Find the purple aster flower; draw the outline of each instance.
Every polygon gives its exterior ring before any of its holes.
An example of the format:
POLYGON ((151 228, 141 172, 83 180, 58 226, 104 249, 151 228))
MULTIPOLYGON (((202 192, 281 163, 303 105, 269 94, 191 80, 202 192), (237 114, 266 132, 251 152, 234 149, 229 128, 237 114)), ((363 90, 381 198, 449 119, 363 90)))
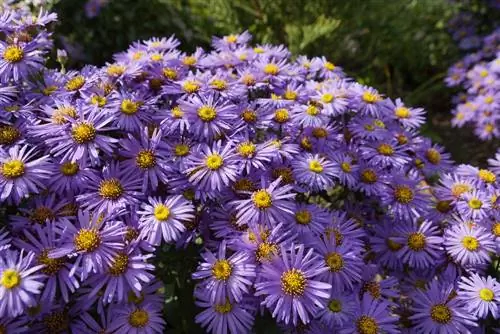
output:
POLYGON ((362 155, 365 160, 371 165, 385 167, 391 167, 400 168, 406 164, 410 160, 408 156, 404 153, 405 149, 405 146, 400 146, 396 138, 386 138, 374 142, 362 147, 362 155))
POLYGON ((342 325, 346 324, 354 318, 356 306, 355 296, 352 293, 345 292, 341 293, 333 293, 325 308, 318 312, 318 317, 322 323, 328 326, 330 330, 337 330, 342 327, 342 325))
POLYGON ((404 244, 399 243, 395 241, 399 235, 396 231, 396 227, 392 221, 385 221, 375 225, 373 229, 374 235, 370 239, 371 250, 373 251, 377 259, 378 263, 391 269, 399 270, 403 270, 403 263, 400 257, 400 250, 402 249, 404 244))
POLYGON ((470 218, 475 220, 484 218, 488 215, 490 207, 490 202, 484 192, 477 190, 473 190, 472 192, 464 193, 458 201, 457 200, 456 206, 457 210, 463 217, 470 218))
POLYGON ((18 204, 24 197, 30 193, 38 193, 40 189, 46 188, 43 182, 49 178, 48 160, 48 156, 43 156, 33 160, 33 158, 37 156, 36 147, 25 146, 13 146, 7 151, 0 150, 0 189, 2 190, 0 200, 18 204))
POLYGON ((317 311, 324 308, 326 303, 326 299, 330 297, 329 291, 332 285, 317 280, 319 275, 328 270, 319 258, 314 254, 313 249, 309 249, 304 255, 305 250, 303 245, 296 246, 292 244, 289 249, 281 247, 281 257, 276 257, 271 262, 262 264, 262 271, 260 274, 260 282, 255 284, 256 291, 255 295, 265 297, 262 303, 270 310, 274 318, 287 324, 292 323, 297 326, 299 318, 302 323, 307 324, 310 320, 310 315, 315 315, 317 311))
POLYGON ((353 107, 359 110, 363 115, 367 115, 375 117, 379 117, 381 107, 386 103, 382 96, 380 95, 376 89, 367 86, 363 86, 356 83, 351 86, 351 90, 354 95, 352 102, 353 107))
POLYGON ((2 83, 6 83, 10 80, 18 81, 22 79, 26 79, 30 74, 37 70, 41 69, 44 60, 43 57, 44 51, 40 49, 43 46, 34 41, 27 43, 21 43, 9 44, 3 41, 0 41, 0 80, 2 83))
POLYGON ((384 107, 388 109, 388 113, 402 125, 406 128, 415 129, 420 127, 425 121, 425 113, 424 109, 420 108, 409 108, 405 106, 402 100, 398 98, 394 103, 389 99, 386 100, 386 104, 384 107))
POLYGON ((186 230, 185 223, 193 221, 195 217, 194 215, 195 211, 194 207, 191 203, 181 196, 177 195, 165 199, 149 197, 148 202, 141 205, 142 211, 137 211, 141 216, 139 222, 139 226, 141 233, 149 243, 156 246, 160 244, 162 240, 168 242, 177 241, 182 233, 186 230))
POLYGON ((387 301, 373 300, 369 295, 364 295, 362 300, 357 299, 356 307, 354 308, 353 321, 351 322, 347 322, 345 326, 339 331, 339 334, 351 334, 384 333, 390 334, 399 333, 399 330, 396 323, 399 319, 390 313, 390 305, 387 301))
POLYGON ((449 333, 471 333, 468 326, 476 326, 475 317, 471 315, 462 308, 459 301, 455 298, 450 298, 454 288, 452 284, 440 283, 437 281, 432 281, 426 291, 419 291, 413 300, 412 310, 415 313, 409 318, 414 325, 413 330, 432 334, 449 333))
POLYGON ((498 311, 500 304, 500 285, 495 278, 489 276, 486 278, 481 277, 474 272, 470 277, 462 277, 461 282, 458 283, 459 290, 457 298, 463 302, 468 312, 479 318, 486 318, 490 313, 496 320, 500 315, 498 311))
POLYGON ((122 304, 116 308, 113 313, 113 318, 108 328, 111 333, 115 332, 124 333, 152 333, 150 334, 159 333, 163 333, 165 325, 166 324, 161 313, 161 309, 157 308, 152 304, 146 304, 140 307, 132 304, 122 304))
POLYGON ((202 256, 205 262, 199 264, 197 271, 192 274, 192 278, 204 280, 201 283, 210 294, 210 301, 213 303, 223 304, 227 302, 240 302, 245 294, 249 293, 249 288, 253 283, 253 278, 256 274, 255 265, 249 263, 249 256, 244 252, 237 252, 226 258, 226 241, 223 240, 216 255, 209 251, 204 252, 202 256))
POLYGON ((395 176, 390 183, 390 189, 387 193, 382 193, 382 202, 386 205, 390 206, 392 213, 397 217, 401 219, 410 219, 418 216, 428 208, 429 204, 428 196, 423 192, 424 188, 418 185, 419 181, 417 180, 399 176, 395 176))
POLYGON ((472 265, 477 265, 483 263, 488 263, 491 261, 489 252, 495 252, 495 245, 493 235, 480 226, 468 226, 465 224, 456 224, 456 225, 446 230, 444 238, 444 245, 449 255, 457 262, 463 265, 471 264, 472 265))
POLYGON ((258 144, 254 143, 249 140, 242 140, 238 142, 235 148, 236 157, 240 162, 241 166, 247 173, 251 173, 252 169, 259 169, 261 170, 266 169, 266 165, 271 161, 276 153, 276 147, 269 141, 264 143, 258 144))
POLYGON ((232 150, 233 142, 229 142, 224 145, 219 141, 214 143, 211 147, 205 144, 199 145, 194 154, 189 157, 189 161, 186 163, 187 169, 183 172, 189 176, 189 180, 193 185, 198 186, 203 190, 210 191, 220 191, 236 179, 237 171, 236 157, 232 150))
POLYGON ((140 188, 141 179, 138 178, 129 170, 121 168, 121 163, 117 162, 114 162, 104 167, 100 175, 96 174, 88 180, 86 187, 86 191, 77 196, 77 200, 82 206, 88 210, 96 210, 97 212, 112 213, 116 210, 124 208, 138 204, 141 197, 140 188))
POLYGON ((317 154, 313 155, 308 153, 298 157, 291 163, 294 170, 294 174, 296 175, 296 180, 307 188, 317 191, 326 189, 330 187, 334 184, 334 166, 332 162, 325 158, 317 154))
POLYGON ((337 177, 339 179, 339 183, 352 189, 356 187, 358 181, 356 177, 360 166, 356 164, 354 157, 348 154, 344 153, 335 153, 332 157, 332 162, 334 166, 334 173, 337 177))
POLYGON ((246 224, 250 225, 260 223, 269 224, 273 226, 286 219, 294 214, 294 204, 290 199, 296 195, 292 191, 293 187, 289 185, 280 186, 281 177, 266 186, 266 181, 262 178, 261 185, 262 189, 252 192, 249 199, 241 200, 237 200, 232 203, 237 211, 238 224, 246 224))
POLYGON ((9 317, 17 317, 24 313, 25 309, 36 304, 35 295, 40 294, 43 286, 42 280, 45 276, 37 272, 44 266, 40 265, 33 265, 35 254, 31 252, 25 255, 23 251, 19 252, 15 251, 7 250, 0 254, 0 318, 9 317))
POLYGON ((95 213, 92 217, 88 211, 79 211, 76 224, 62 224, 59 226, 60 242, 60 246, 49 251, 48 257, 55 259, 67 256, 71 258, 76 258, 72 268, 69 273, 69 277, 79 273, 82 281, 86 279, 90 273, 95 273, 102 272, 111 266, 113 259, 117 256, 117 252, 123 249, 123 236, 126 232, 121 223, 109 220, 105 216, 96 214, 95 213))
POLYGON ((56 193, 65 194, 73 194, 78 193, 84 189, 89 179, 91 179, 94 175, 91 168, 85 166, 81 163, 68 161, 64 162, 52 162, 50 165, 50 172, 51 177, 48 181, 50 189, 56 193))
POLYGON ((358 175, 359 181, 357 185, 359 190, 369 196, 377 195, 379 196, 384 194, 387 196, 390 189, 386 183, 387 178, 387 174, 378 166, 369 166, 365 164, 359 164, 358 175))
POLYGON ((119 128, 127 131, 136 132, 140 131, 144 125, 150 122, 151 118, 150 112, 152 107, 156 101, 152 98, 148 97, 146 93, 138 90, 130 93, 126 92, 116 92, 111 96, 112 100, 109 107, 112 111, 108 115, 112 120, 114 125, 119 128))
POLYGON ((326 225, 330 222, 331 217, 329 213, 325 210, 321 208, 314 204, 305 205, 297 203, 294 215, 295 217, 293 225, 289 225, 295 234, 296 234, 300 237, 307 237, 316 235, 320 235, 324 230, 326 225))

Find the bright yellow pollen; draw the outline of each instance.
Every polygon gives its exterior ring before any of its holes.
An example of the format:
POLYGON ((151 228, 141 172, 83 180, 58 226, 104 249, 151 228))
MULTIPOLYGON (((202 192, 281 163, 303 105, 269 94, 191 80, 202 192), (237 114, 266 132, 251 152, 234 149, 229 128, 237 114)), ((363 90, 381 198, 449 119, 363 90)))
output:
POLYGON ((257 116, 256 112, 252 110, 247 109, 242 112, 241 117, 245 122, 249 123, 253 123, 257 120, 257 116))
POLYGON ((464 248, 469 251, 476 251, 479 249, 480 245, 479 241, 477 238, 470 236, 465 236, 461 241, 464 248))
POLYGON ((376 182, 378 179, 378 177, 374 170, 370 169, 365 169, 361 174, 361 181, 368 184, 372 184, 376 182))
POLYGON ((149 316, 146 310, 138 309, 136 310, 135 310, 129 315, 128 320, 129 324, 133 327, 138 328, 142 328, 146 326, 149 322, 149 316))
POLYGON ((166 67, 168 68, 166 68, 163 69, 163 75, 168 79, 172 80, 176 80, 178 76, 177 71, 175 69, 166 67))
POLYGON ((255 206, 259 209, 266 209, 272 206, 272 199, 271 194, 266 190, 264 188, 253 193, 252 198, 252 200, 255 206))
POLYGON ((118 76, 122 75, 125 71, 126 67, 122 65, 114 64, 113 64, 109 66, 108 67, 106 71, 108 75, 113 76, 118 76))
POLYGON ((127 271, 129 262, 129 256, 125 253, 121 252, 116 255, 116 256, 113 260, 113 262, 109 269, 109 273, 114 276, 119 276, 123 274, 127 271))
POLYGON ((381 154, 385 156, 391 156, 394 154, 394 150, 392 146, 388 144, 383 143, 378 146, 377 151, 381 154))
POLYGON ((206 167, 212 170, 217 170, 222 167, 224 162, 222 157, 219 154, 215 153, 208 156, 207 156, 205 161, 206 167))
POLYGON ((102 107, 106 105, 107 101, 106 97, 97 95, 95 95, 91 97, 91 104, 95 105, 99 107, 102 107))
POLYGON ((500 222, 495 222, 492 227, 491 229, 492 233, 495 237, 500 237, 500 222))
POLYGON ((21 281, 21 276, 16 270, 12 269, 8 269, 4 270, 0 279, 0 284, 6 288, 7 289, 12 289, 20 285, 21 281))
POLYGON ((24 52, 21 47, 20 47, 16 45, 8 45, 4 50, 3 59, 8 62, 12 63, 16 63, 21 61, 24 57, 24 52))
POLYGON ((76 251, 80 251, 91 252, 95 250, 100 246, 101 242, 101 238, 98 231, 95 229, 91 229, 82 228, 78 232, 73 241, 76 251))
POLYGON ((124 192, 124 191, 123 187, 118 179, 114 178, 113 178, 102 180, 99 187, 99 195, 104 198, 110 200, 116 200, 120 198, 124 192))
POLYGON ((79 170, 79 166, 77 163, 73 162, 66 162, 60 165, 60 170, 63 175, 68 176, 73 176, 77 174, 79 170))
POLYGON ((451 194, 452 192, 453 196, 458 197, 464 193, 465 193, 471 190, 471 188, 469 185, 465 184, 454 184, 451 188, 451 194))
POLYGON ((298 95, 297 92, 296 92, 292 90, 286 90, 284 94, 284 98, 287 100, 296 100, 298 95))
POLYGON ((330 301, 328 305, 329 310, 334 313, 337 313, 342 311, 342 304, 340 300, 334 299, 330 301))
POLYGON ((183 117, 184 113, 180 107, 178 106, 176 106, 172 108, 171 113, 174 118, 179 119, 183 117))
POLYGON ((396 117, 405 119, 410 117, 410 111, 408 108, 404 107, 397 107, 394 112, 396 117))
POLYGON ((273 76, 278 74, 280 69, 278 65, 271 63, 265 65, 263 70, 265 74, 272 75, 274 75, 273 76))
POLYGON ((148 169, 153 167, 156 166, 156 159, 155 155, 153 151, 148 149, 144 149, 146 150, 142 150, 137 154, 136 158, 136 162, 137 166, 143 169, 148 169))
POLYGON ((227 89, 228 85, 227 81, 226 81, 222 79, 213 79, 210 84, 212 87, 213 88, 217 90, 222 91, 227 89))
POLYGON ((479 291, 479 295, 482 300, 487 302, 491 302, 495 297, 494 293, 491 289, 487 288, 483 288, 479 291))
POLYGON ((334 97, 334 95, 330 93, 324 93, 321 98, 321 101, 324 103, 329 103, 333 101, 334 97))
POLYGON ((485 182, 488 183, 494 183, 496 180, 496 175, 490 171, 485 169, 481 169, 478 174, 479 178, 485 182))
POLYGON ((299 270, 294 268, 284 272, 281 276, 281 287, 283 292, 288 295, 295 296, 299 296, 303 295, 307 282, 305 275, 299 270))
POLYGON ((190 150, 189 146, 185 144, 178 144, 175 146, 174 153, 175 155, 181 157, 188 155, 190 150))
POLYGON ((217 114, 216 109, 213 107, 206 105, 204 105, 197 110, 197 114, 200 119, 205 122, 210 122, 214 120, 216 118, 217 114))
POLYGON ((426 243, 426 239, 425 235, 419 232, 409 234, 407 241, 407 244, 410 249, 417 252, 422 251, 425 247, 426 243))
POLYGON ((227 42, 230 43, 236 43, 238 38, 236 35, 228 35, 226 38, 227 42))
POLYGON ((396 200, 397 201, 403 204, 407 204, 411 202, 414 198, 414 194, 412 190, 409 186, 403 185, 399 185, 395 187, 394 192, 394 196, 396 200))
POLYGON ((360 334, 375 334, 379 333, 379 327, 376 321, 373 317, 363 315, 357 319, 356 324, 357 332, 360 334))
POLYGON ((152 54, 150 57, 151 60, 154 61, 159 61, 163 60, 163 55, 158 53, 154 53, 156 54, 152 54))
POLYGON ((352 169, 350 164, 346 162, 342 162, 340 166, 343 172, 348 173, 350 173, 352 169))
POLYGON ((480 71, 479 75, 484 78, 484 77, 488 76, 488 72, 487 70, 484 70, 480 71))
POLYGON ((261 54, 265 52, 265 50, 263 48, 259 47, 254 47, 253 51, 258 54, 261 54))
POLYGON ((436 165, 438 165, 439 164, 441 160, 441 156, 440 152, 433 148, 431 148, 427 150, 425 154, 428 161, 433 164, 436 165))
POLYGON ((278 253, 279 249, 277 245, 273 243, 263 242, 258 245, 256 252, 256 259, 260 262, 266 261, 270 261, 273 255, 279 254, 278 253))
POLYGON ((284 123, 288 121, 290 117, 287 109, 282 108, 276 110, 274 116, 274 120, 278 123, 284 123))
POLYGON ((188 80, 184 82, 182 87, 184 91, 190 94, 197 92, 200 88, 200 86, 199 82, 192 80, 188 80))
POLYGON ((140 60, 144 55, 144 53, 140 51, 135 52, 132 56, 132 59, 138 61, 136 60, 140 60))
POLYGON ((66 106, 61 106, 54 110, 54 111, 51 117, 53 123, 61 125, 62 124, 64 124, 68 122, 67 117, 70 117, 74 119, 77 118, 77 113, 76 109, 72 106, 64 105, 66 106))
POLYGON ((326 62, 325 62, 323 66, 325 66, 323 67, 329 71, 333 71, 335 69, 335 65, 332 63, 328 61, 326 62))
POLYGON ((225 314, 231 312, 232 308, 232 304, 228 301, 230 300, 225 300, 227 301, 223 304, 216 304, 214 307, 216 312, 220 313, 221 314, 225 314))
POLYGON ((483 204, 482 201, 477 198, 471 198, 468 202, 469 207, 472 209, 476 210, 481 208, 483 204))
POLYGON ((25 172, 25 164, 20 160, 11 160, 4 163, 0 166, 0 171, 4 178, 9 179, 14 179, 22 176, 25 172))
POLYGON ((96 131, 95 127, 91 124, 86 122, 82 122, 75 125, 72 129, 72 134, 71 134, 74 141, 79 144, 84 144, 93 141, 96 137, 96 131))
POLYGON ((317 116, 320 112, 320 111, 317 107, 313 105, 309 105, 306 110, 306 114, 308 114, 310 116, 317 116))
POLYGON ((295 213, 295 219, 298 224, 302 225, 306 225, 310 224, 312 220, 312 216, 309 210, 300 210, 295 213))
POLYGON ((325 257, 325 262, 329 268, 331 272, 338 272, 343 269, 344 265, 344 261, 342 256, 340 253, 334 252, 330 252, 332 253, 328 253, 325 257))
POLYGON ((187 66, 194 66, 197 62, 197 61, 196 57, 192 56, 187 56, 182 59, 183 64, 187 66))
POLYGON ((120 111, 125 114, 128 115, 132 115, 136 113, 138 111, 139 107, 139 103, 137 102, 135 102, 130 99, 124 99, 121 103, 120 107, 120 111))
POLYGON ((224 281, 228 280, 231 275, 232 271, 232 267, 228 260, 222 259, 224 260, 217 260, 214 264, 212 268, 212 275, 218 280, 224 280, 224 281))
POLYGON ((48 255, 49 251, 50 250, 46 249, 39 254, 37 258, 38 264, 44 265, 44 266, 41 270, 42 273, 51 276, 57 274, 65 263, 65 258, 49 258, 48 255))
POLYGON ((256 145, 250 142, 245 142, 240 144, 239 144, 237 149, 239 154, 244 157, 246 158, 250 158, 254 156, 256 151, 256 145))
POLYGON ((491 104, 494 102, 494 98, 491 96, 487 96, 484 101, 486 102, 484 103, 491 104))
POLYGON ((166 221, 170 216, 170 209, 166 206, 163 204, 159 204, 155 206, 154 211, 154 215, 157 220, 162 221, 166 221))
POLYGON ((362 96, 363 101, 367 103, 374 103, 379 101, 380 100, 380 96, 379 95, 375 93, 375 94, 368 91, 365 91, 362 96))
POLYGON ((66 83, 65 88, 66 90, 71 91, 76 91, 80 89, 84 85, 86 81, 84 76, 80 75, 77 76, 71 79, 66 83))
POLYGON ((445 324, 449 323, 452 319, 452 313, 449 307, 444 304, 437 304, 432 307, 430 313, 432 320, 440 324, 445 324))
POLYGON ((324 169, 320 162, 317 160, 311 160, 309 163, 309 170, 317 174, 322 173, 323 169, 324 169))
POLYGON ((11 145, 15 143, 21 136, 21 131, 14 127, 9 125, 5 125, 0 127, 0 145, 11 145))

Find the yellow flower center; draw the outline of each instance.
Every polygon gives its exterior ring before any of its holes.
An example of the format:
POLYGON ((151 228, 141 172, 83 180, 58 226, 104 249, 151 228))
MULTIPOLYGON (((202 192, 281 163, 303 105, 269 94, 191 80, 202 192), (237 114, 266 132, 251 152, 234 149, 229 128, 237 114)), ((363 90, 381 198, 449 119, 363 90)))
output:
POLYGON ((120 252, 122 253, 118 253, 114 259, 112 264, 109 269, 109 273, 114 276, 119 276, 125 273, 127 270, 129 262, 129 257, 126 253, 120 252))
POLYGON ((188 155, 190 150, 189 146, 185 144, 178 144, 175 146, 174 153, 175 155, 181 157, 188 155))
POLYGON ((388 144, 383 143, 378 146, 377 151, 381 154, 385 156, 391 156, 394 154, 394 150, 392 146, 388 144))
POLYGON ((256 151, 256 145, 250 142, 243 142, 245 143, 241 143, 238 147, 238 153, 242 156, 246 158, 252 158, 256 151))
POLYGON ((403 246, 403 245, 396 242, 389 238, 386 239, 386 244, 389 249, 394 252, 399 251, 403 246))
POLYGON ((426 157, 429 162, 435 165, 439 164, 441 160, 441 154, 435 149, 431 148, 426 151, 426 157))
POLYGON ((118 76, 122 75, 125 71, 125 66, 116 64, 111 64, 113 65, 108 66, 107 70, 106 70, 108 75, 113 76, 118 76))
POLYGON ((286 90, 284 94, 284 98, 287 100, 296 100, 298 95, 297 92, 296 92, 292 90, 286 90))
POLYGON ((315 127, 312 131, 312 135, 316 138, 321 139, 321 138, 325 138, 328 136, 328 132, 325 128, 319 127, 315 127))
POLYGON ((77 76, 71 79, 66 83, 65 88, 66 90, 71 91, 76 91, 83 87, 86 81, 84 76, 80 75, 77 76))
POLYGON ((419 232, 417 232, 409 234, 407 241, 408 246, 412 251, 416 251, 417 252, 422 251, 425 247, 426 243, 426 239, 425 235, 419 232))
POLYGON ((230 300, 225 300, 227 301, 223 304, 216 304, 214 308, 215 308, 215 311, 221 314, 225 314, 231 312, 232 308, 232 304, 228 301, 230 300))
POLYGON ((75 119, 77 118, 77 112, 75 108, 71 106, 61 106, 55 110, 54 111, 51 117, 53 123, 61 125, 62 124, 64 124, 68 122, 67 117, 69 117, 75 119))
POLYGON ((21 47, 20 47, 16 45, 8 45, 4 50, 3 59, 8 62, 12 63, 16 63, 21 61, 24 57, 24 52, 21 47))
POLYGON ((155 155, 153 151, 148 149, 146 149, 139 152, 136 157, 136 165, 143 169, 148 169, 153 167, 156 166, 156 159, 155 155))
POLYGON ((48 255, 49 251, 50 250, 46 249, 41 252, 37 258, 38 264, 44 265, 44 266, 41 270, 41 272, 47 275, 52 276, 58 273, 65 263, 65 259, 63 258, 50 258, 48 255))
POLYGON ((66 162, 61 165, 60 166, 60 170, 63 175, 68 176, 73 176, 77 174, 79 170, 79 166, 77 163, 73 162, 66 162))
POLYGON ((494 298, 495 297, 494 293, 491 289, 487 288, 483 288, 479 291, 479 295, 482 300, 487 302, 491 302, 494 298))
POLYGON ((11 160, 2 164, 0 168, 1 169, 1 173, 5 179, 14 179, 22 176, 25 172, 25 164, 20 160, 11 160))
POLYGON ((254 76, 250 74, 246 74, 241 77, 241 81, 246 85, 249 86, 253 86, 256 82, 256 80, 254 76))
POLYGON ((306 110, 306 114, 310 115, 311 116, 317 116, 320 112, 319 108, 313 105, 309 105, 306 110))
POLYGON ((212 88, 213 88, 220 91, 226 90, 228 85, 227 81, 226 81, 222 79, 213 79, 210 84, 212 88))
POLYGON ((363 286, 362 291, 367 292, 375 299, 377 299, 381 297, 381 292, 380 285, 379 283, 375 281, 370 281, 372 282, 366 282, 363 286))
POLYGON ((300 210, 295 213, 295 219, 298 224, 302 225, 306 225, 310 224, 312 220, 312 216, 310 212, 307 210, 300 210))
POLYGON ((325 262, 329 268, 331 272, 337 272, 343 269, 344 265, 344 263, 343 258, 341 254, 337 252, 330 252, 332 253, 328 253, 325 257, 325 262))
POLYGON ((361 174, 361 178, 362 182, 369 184, 371 184, 375 183, 378 179, 378 177, 374 170, 370 169, 365 169, 361 174))
POLYGON ((96 131, 95 127, 91 124, 86 122, 81 122, 73 127, 72 129, 72 133, 71 134, 74 141, 79 144, 83 144, 91 142, 96 138, 96 131))
POLYGON ((180 107, 178 106, 176 106, 172 108, 171 113, 173 118, 180 119, 183 117, 184 113, 180 107))
POLYGON ((321 98, 321 101, 325 103, 329 103, 333 101, 334 97, 334 95, 330 93, 324 93, 321 98))
POLYGON ((360 317, 359 317, 356 322, 356 327, 359 334, 375 334, 379 333, 379 327, 375 319, 374 318, 369 316, 364 315, 360 317))
POLYGON ((469 207, 472 209, 476 210, 481 208, 483 203, 482 202, 482 201, 477 198, 471 198, 468 202, 469 207))
POLYGON ((484 77, 488 76, 488 71, 486 70, 481 70, 479 74, 480 76, 484 78, 484 77))
POLYGON ((409 142, 408 137, 402 134, 398 134, 397 136, 396 134, 396 138, 397 140, 400 145, 403 145, 409 142))
POLYGON ((272 174, 274 180, 278 179, 280 177, 282 178, 282 182, 285 184, 290 184, 294 183, 294 180, 293 173, 291 169, 286 167, 279 167, 281 168, 277 168, 273 169, 272 174))
POLYGON ((412 190, 409 186, 403 185, 399 185, 395 187, 394 192, 394 196, 395 198, 399 203, 406 204, 410 203, 414 198, 414 194, 412 190))
POLYGON ((204 105, 198 109, 197 114, 200 119, 205 122, 210 122, 214 120, 216 118, 217 114, 216 110, 215 108, 210 106, 204 105))
POLYGON ((490 171, 485 169, 481 169, 478 174, 479 178, 485 182, 488 183, 494 183, 496 180, 496 175, 490 171))
POLYGON ((149 322, 149 315, 146 310, 138 309, 136 310, 135 310, 129 315, 128 320, 129 324, 133 327, 138 328, 142 328, 146 326, 149 322))
POLYGON ((272 206, 272 199, 271 195, 267 190, 263 189, 262 189, 255 192, 254 192, 252 196, 252 200, 255 206, 259 209, 266 209, 272 206))
POLYGON ((442 213, 446 213, 450 211, 451 209, 451 201, 445 200, 441 201, 439 201, 436 203, 436 207, 437 211, 441 212, 442 213))
POLYGON ((49 86, 43 89, 42 92, 43 95, 48 96, 52 95, 57 89, 59 87, 52 85, 50 86, 49 86))
POLYGON ((107 101, 106 97, 97 95, 93 95, 91 98, 91 104, 95 105, 99 107, 102 107, 106 105, 107 101))
POLYGON ((34 223, 40 224, 44 224, 47 220, 52 220, 56 217, 53 211, 49 208, 45 206, 41 206, 36 208, 35 208, 30 216, 30 220, 34 223))
POLYGON ((127 226, 126 228, 126 232, 124 238, 127 243, 129 243, 136 239, 139 235, 139 231, 133 227, 127 226))
POLYGON ((500 237, 500 222, 495 222, 492 227, 491 230, 493 235, 497 237, 500 237))
POLYGON ((219 154, 215 153, 207 156, 205 161, 206 167, 212 170, 217 170, 223 166, 223 159, 219 154))
POLYGON ((272 75, 274 75, 273 76, 278 74, 280 69, 278 65, 271 63, 265 65, 263 70, 265 74, 272 75))
POLYGON ((395 115, 396 117, 405 119, 410 117, 410 112, 408 108, 404 107, 399 107, 395 109, 395 115))
POLYGON ((263 242, 258 245, 256 252, 256 259, 260 262, 266 261, 270 261, 273 255, 277 255, 279 251, 278 246, 274 243, 263 242))
POLYGON ((343 172, 348 173, 352 172, 351 171, 351 166, 350 164, 346 162, 342 162, 340 166, 343 172))
POLYGON ((21 136, 21 132, 16 128, 12 126, 8 125, 4 126, 0 126, 0 145, 11 145, 15 143, 21 136))
POLYGON ((139 102, 135 102, 130 99, 124 99, 121 103, 120 107, 120 111, 125 114, 128 115, 132 115, 136 113, 138 111, 140 104, 139 102))
POLYGON ((464 193, 470 191, 471 189, 471 187, 469 185, 465 184, 454 184, 451 188, 451 194, 452 192, 453 196, 458 197, 464 193))
POLYGON ((159 204, 155 206, 154 211, 154 215, 157 220, 162 221, 166 221, 170 216, 170 209, 166 206, 163 204, 159 204))
POLYGON ((225 260, 217 260, 214 264, 212 268, 212 275, 218 280, 223 280, 225 281, 229 279, 231 275, 232 271, 232 267, 228 260, 223 259, 225 260))
POLYGON ((140 60, 144 55, 144 53, 140 51, 135 52, 132 56, 132 59, 138 61, 136 60, 140 60))
POLYGON ((154 61, 159 61, 163 60, 163 55, 158 53, 154 53, 156 54, 152 54, 150 57, 151 60, 154 61))
POLYGON ((278 123, 284 123, 288 121, 290 117, 287 109, 282 108, 276 110, 274 116, 274 120, 278 123))
POLYGON ((166 68, 163 69, 163 75, 168 79, 172 80, 176 80, 178 76, 177 71, 175 69, 166 67, 168 68, 166 68))
POLYGON ((99 187, 99 195, 104 198, 110 200, 116 200, 122 196, 124 192, 124 191, 123 187, 118 179, 114 178, 113 178, 102 180, 99 187))
POLYGON ((184 82, 182 87, 184 91, 190 94, 197 92, 200 88, 200 83, 196 81, 192 80, 188 80, 184 82))
POLYGON ((304 293, 307 282, 305 275, 299 270, 294 268, 284 272, 281 276, 281 287, 283 292, 288 295, 295 296, 300 296, 304 293))
POLYGON ((259 47, 255 47, 253 50, 255 53, 260 54, 264 53, 265 51, 263 48, 259 47))
POLYGON ((91 229, 82 228, 78 232, 74 239, 74 245, 76 250, 79 251, 91 252, 96 250, 100 246, 101 242, 101 238, 97 229, 91 229))
POLYGON ((330 301, 328 305, 329 310, 334 313, 338 313, 342 311, 342 304, 340 300, 334 299, 330 301))
POLYGON ((228 35, 226 38, 227 42, 230 43, 235 43, 237 42, 237 38, 239 38, 235 35, 228 35))
POLYGON ((464 248, 469 251, 476 251, 479 249, 480 245, 479 241, 477 238, 470 236, 465 236, 461 241, 464 248))
POLYGON ((328 61, 326 62, 325 62, 323 66, 324 66, 325 69, 329 71, 333 71, 335 69, 335 65, 332 63, 328 61))
POLYGON ((363 101, 367 103, 374 103, 380 101, 380 97, 378 94, 369 92, 370 91, 365 91, 362 96, 363 101))
POLYGON ((12 269, 8 269, 4 270, 0 279, 0 284, 6 288, 7 289, 11 289, 15 288, 21 284, 21 276, 16 270, 12 269))
POLYGON ((440 324, 446 324, 450 322, 452 318, 452 313, 449 307, 443 304, 436 304, 438 305, 434 305, 431 309, 431 316, 432 320, 440 324))
POLYGON ((182 60, 183 64, 187 66, 192 66, 196 64, 197 62, 197 61, 196 57, 192 56, 185 56, 182 60))
POLYGON ((249 123, 253 123, 257 120, 257 116, 256 112, 252 110, 247 109, 242 112, 241 117, 245 122, 249 123))
POLYGON ((318 160, 311 160, 309 163, 309 170, 313 172, 318 174, 322 172, 323 171, 323 167, 321 164, 318 160))

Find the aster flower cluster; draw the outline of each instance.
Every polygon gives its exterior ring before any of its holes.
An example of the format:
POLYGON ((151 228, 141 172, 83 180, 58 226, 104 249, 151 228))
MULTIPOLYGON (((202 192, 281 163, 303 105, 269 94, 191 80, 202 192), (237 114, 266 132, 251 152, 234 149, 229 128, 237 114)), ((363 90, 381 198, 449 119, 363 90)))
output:
POLYGON ((498 165, 489 170, 466 166, 455 167, 444 149, 417 134, 426 112, 405 105, 400 99, 393 100, 345 76, 341 68, 324 58, 292 57, 284 46, 251 45, 248 32, 213 39, 213 51, 198 49, 191 54, 180 51, 175 37, 137 41, 104 67, 87 66, 79 71, 56 71, 44 67, 45 52, 52 46, 45 25, 56 19, 53 14, 41 13, 36 20, 14 11, 4 11, 0 16, 0 29, 6 38, 0 42, 0 200, 6 216, 0 230, 0 331, 20 333, 38 331, 52 333, 161 333, 167 324, 161 315, 165 298, 153 257, 161 261, 162 245, 174 244, 180 252, 191 243, 203 244, 198 266, 193 272, 195 305, 200 309, 194 321, 211 333, 245 333, 251 331, 256 319, 267 312, 285 332, 326 333, 471 333, 499 316, 500 284, 485 271, 497 257, 500 233, 498 165))

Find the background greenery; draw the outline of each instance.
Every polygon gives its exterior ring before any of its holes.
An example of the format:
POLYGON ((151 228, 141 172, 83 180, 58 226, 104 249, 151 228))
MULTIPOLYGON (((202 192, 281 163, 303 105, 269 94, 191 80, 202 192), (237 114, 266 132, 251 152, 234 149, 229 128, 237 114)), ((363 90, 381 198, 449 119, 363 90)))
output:
MULTIPOLYGON (((375 87, 388 96, 394 98, 401 97, 408 105, 424 107, 428 112, 428 120, 423 133, 446 147, 456 161, 482 165, 498 146, 498 142, 483 143, 477 140, 470 129, 454 129, 450 128, 452 90, 446 88, 443 82, 448 67, 462 56, 447 31, 447 21, 465 7, 485 17, 490 13, 480 0, 453 2, 449 0, 183 0, 111 0, 96 18, 87 18, 83 10, 86 0, 66 0, 57 2, 54 8, 61 18, 56 28, 56 35, 61 46, 63 42, 75 45, 73 66, 78 67, 86 63, 101 65, 111 60, 112 54, 123 50, 134 40, 174 34, 183 42, 182 49, 190 52, 200 45, 208 49, 212 35, 224 35, 248 29, 254 36, 254 43, 286 44, 294 55, 325 56, 357 80, 375 87)), ((167 305, 165 316, 171 327, 169 333, 197 333, 200 329, 192 323, 197 310, 193 307, 192 284, 189 275, 197 261, 197 246, 191 246, 188 250, 181 252, 163 248, 158 274, 166 284, 167 305)), ((257 332, 273 333, 266 320, 259 322, 257 332)))

